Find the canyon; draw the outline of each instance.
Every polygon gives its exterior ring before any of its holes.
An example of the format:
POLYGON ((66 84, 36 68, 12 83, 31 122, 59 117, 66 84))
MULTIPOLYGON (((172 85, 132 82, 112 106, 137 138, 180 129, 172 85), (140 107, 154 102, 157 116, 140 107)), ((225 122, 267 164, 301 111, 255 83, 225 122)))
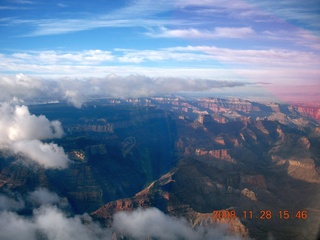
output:
MULTIPOLYGON (((70 205, 70 213, 77 214, 90 213, 91 217, 106 227, 110 227, 115 213, 122 211, 132 211, 138 208, 156 207, 168 215, 186 219, 192 227, 226 224, 228 233, 242 238, 263 239, 318 239, 320 230, 319 217, 320 203, 320 125, 313 111, 302 110, 294 106, 273 103, 267 104, 257 103, 235 98, 226 99, 212 98, 188 99, 181 97, 156 97, 136 99, 97 99, 87 103, 80 109, 61 103, 28 106, 34 115, 44 115, 51 120, 59 119, 66 135, 53 141, 63 147, 71 162, 68 168, 61 170, 44 169, 41 165, 29 163, 27 159, 17 158, 3 151, 0 152, 0 193, 5 195, 9 191, 23 196, 39 187, 49 189, 68 201, 70 205), (279 219, 279 212, 285 210, 293 212, 307 210, 308 219, 279 219), (273 212, 272 218, 268 220, 254 217, 250 219, 243 217, 243 211, 252 211, 255 216, 260 216, 261 210, 273 212), (236 218, 222 218, 214 219, 212 212, 221 211, 236 211, 236 218)), ((27 208, 20 214, 27 214, 32 210, 27 208)))

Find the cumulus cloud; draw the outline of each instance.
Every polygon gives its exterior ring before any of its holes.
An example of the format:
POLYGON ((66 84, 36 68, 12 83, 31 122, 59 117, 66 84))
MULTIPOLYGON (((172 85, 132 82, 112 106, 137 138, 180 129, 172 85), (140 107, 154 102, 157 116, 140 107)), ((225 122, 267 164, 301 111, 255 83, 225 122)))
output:
POLYGON ((14 154, 18 154, 26 157, 38 163, 46 168, 66 168, 69 160, 63 149, 56 144, 52 143, 44 143, 39 140, 47 139, 60 138, 63 134, 63 130, 59 121, 49 121, 44 115, 36 116, 31 114, 26 106, 12 106, 6 103, 0 104, 0 138, 1 148, 10 149, 14 154))
POLYGON ((149 237, 153 237, 163 239, 195 239, 196 233, 189 228, 186 222, 175 219, 168 216, 163 213, 155 208, 151 208, 146 210, 139 209, 135 211, 131 212, 121 212, 117 213, 114 217, 114 221, 113 225, 117 231, 128 236, 140 239, 144 239, 149 237))
POLYGON ((24 217, 12 212, 4 211, 0 213, 0 239, 8 240, 15 239, 17 240, 22 239, 28 239, 69 240, 106 239, 111 239, 110 232, 102 229, 98 224, 94 223, 88 215, 77 216, 71 217, 67 217, 62 211, 55 207, 51 206, 43 206, 38 209, 34 209, 32 217, 24 217))
POLYGON ((59 196, 55 193, 48 190, 44 188, 39 188, 34 191, 29 193, 28 196, 28 200, 35 204, 40 206, 50 204, 50 205, 59 203, 60 201, 60 200, 59 196))
POLYGON ((46 168, 66 168, 68 164, 68 157, 65 153, 62 147, 60 147, 56 144, 52 143, 43 143, 38 140, 23 140, 21 141, 16 141, 11 144, 11 148, 15 154, 21 154, 30 159, 38 163, 46 168))
POLYGON ((136 239, 146 239, 151 237, 163 240, 168 240, 183 239, 187 240, 206 239, 241 239, 234 236, 227 235, 224 228, 204 228, 192 229, 188 223, 185 220, 172 217, 165 214, 159 210, 155 208, 150 208, 143 210, 144 209, 139 209, 132 212, 120 212, 114 215, 114 219, 113 226, 116 231, 121 234, 128 237, 132 237, 136 239))
POLYGON ((58 138, 62 137, 63 133, 60 121, 49 121, 44 115, 36 116, 30 113, 27 106, 12 106, 5 103, 0 105, 0 141, 16 141, 20 140, 45 139, 58 138))
MULTIPOLYGON (((123 76, 111 75, 101 78, 88 78, 84 79, 68 78, 64 78, 53 80, 44 79, 35 77, 36 83, 30 84, 32 77, 24 75, 18 75, 14 76, 4 76, 0 77, 0 87, 5 90, 6 94, 0 96, 0 100, 5 101, 11 101, 18 98, 21 101, 26 101, 30 99, 40 99, 46 96, 50 100, 65 100, 79 108, 84 102, 93 97, 118 97, 122 98, 131 97, 144 97, 165 94, 170 94, 182 92, 197 92, 206 91, 217 88, 222 88, 241 87, 249 84, 245 82, 229 81, 198 79, 189 79, 162 77, 148 77, 140 75, 133 75, 123 76), (24 92, 28 93, 24 96, 24 92)), ((128 55, 128 60, 131 58, 128 55)))
POLYGON ((4 101, 20 103, 24 100, 45 96, 49 98, 52 95, 58 94, 59 90, 58 86, 54 83, 47 81, 45 85, 43 79, 38 77, 33 77, 26 75, 18 74, 14 76, 3 76, 5 75, 0 76, 0 86, 1 92, 0 101, 4 101))
POLYGON ((37 227, 50 239, 76 239, 81 240, 94 239, 98 238, 99 239, 106 238, 108 233, 104 231, 97 225, 93 223, 88 215, 84 215, 83 218, 87 222, 86 226, 80 216, 76 216, 71 218, 67 218, 64 213, 53 207, 43 207, 35 211, 35 218, 34 222, 37 227))

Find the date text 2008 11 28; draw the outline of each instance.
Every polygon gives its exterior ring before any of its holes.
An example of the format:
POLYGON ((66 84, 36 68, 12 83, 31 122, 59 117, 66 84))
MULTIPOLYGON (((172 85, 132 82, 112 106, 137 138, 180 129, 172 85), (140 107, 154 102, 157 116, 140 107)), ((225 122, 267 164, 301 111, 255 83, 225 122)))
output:
POLYGON ((236 219, 234 218, 251 219, 270 220, 274 218, 282 219, 286 220, 291 219, 300 219, 304 220, 308 218, 308 215, 307 210, 290 211, 288 210, 280 210, 276 212, 274 212, 270 210, 260 210, 259 212, 255 212, 251 210, 245 210, 240 213, 238 213, 234 210, 215 210, 214 209, 212 218, 215 219, 236 219))

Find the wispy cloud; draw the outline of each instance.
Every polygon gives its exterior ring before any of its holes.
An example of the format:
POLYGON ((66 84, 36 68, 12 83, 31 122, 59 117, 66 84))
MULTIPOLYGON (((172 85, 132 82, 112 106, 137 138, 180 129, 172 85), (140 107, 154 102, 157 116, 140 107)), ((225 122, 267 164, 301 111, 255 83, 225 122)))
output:
POLYGON ((171 50, 182 52, 186 51, 191 53, 192 51, 205 53, 219 60, 237 63, 242 64, 249 64, 260 65, 261 67, 276 66, 282 67, 280 66, 290 67, 301 66, 301 62, 310 62, 310 67, 317 65, 319 63, 320 59, 318 55, 314 53, 298 51, 291 51, 284 49, 272 49, 260 50, 246 49, 242 50, 226 48, 220 48, 213 46, 190 46, 186 47, 181 47, 171 48, 171 50))
POLYGON ((305 28, 315 31, 319 33, 320 27, 319 16, 320 6, 318 0, 303 1, 295 0, 291 1, 285 0, 287 1, 280 1, 277 5, 271 2, 266 0, 261 1, 256 1, 252 2, 252 5, 279 17, 299 26, 305 28))
POLYGON ((250 27, 235 28, 229 27, 219 27, 213 28, 215 29, 211 31, 207 30, 201 30, 193 28, 185 29, 169 29, 165 27, 160 27, 159 31, 146 33, 150 36, 152 37, 171 38, 243 38, 252 37, 254 34, 254 30, 250 27))
POLYGON ((271 39, 277 41, 285 41, 292 44, 296 45, 300 45, 314 50, 320 50, 320 37, 316 35, 309 31, 301 29, 297 29, 299 30, 293 30, 289 31, 285 30, 273 31, 265 31, 263 32, 261 37, 265 38, 266 39, 271 39))
POLYGON ((209 17, 214 14, 217 18, 221 17, 228 22, 231 19, 249 19, 253 21, 269 18, 271 15, 262 10, 257 8, 248 1, 239 0, 235 1, 228 1, 228 2, 221 0, 206 0, 202 1, 190 0, 179 0, 175 2, 175 6, 179 9, 183 10, 185 12, 192 12, 196 13, 198 17, 209 17))
POLYGON ((8 6, 0 6, 0 10, 13 10, 18 9, 18 7, 8 6))
MULTIPOLYGON (((234 27, 229 28, 225 26, 211 30, 206 30, 205 26, 209 24, 216 24, 215 19, 221 19, 227 24, 236 19, 240 20, 239 26, 243 23, 241 20, 250 20, 253 22, 270 21, 277 22, 278 18, 282 18, 304 22, 306 26, 312 26, 319 31, 320 26, 317 13, 313 8, 316 4, 316 0, 312 0, 311 4, 301 4, 289 1, 283 1, 275 6, 266 1, 253 2, 240 0, 227 2, 219 0, 214 1, 210 0, 201 1, 189 0, 182 0, 174 1, 162 0, 157 2, 157 4, 149 0, 138 0, 106 14, 88 13, 79 15, 73 18, 61 18, 55 17, 32 19, 26 19, 20 18, 8 22, 9 25, 16 26, 27 26, 28 32, 21 36, 38 36, 63 34, 99 28, 122 27, 145 27, 156 28, 159 26, 168 26, 168 29, 161 27, 159 32, 149 33, 150 36, 167 37, 172 37, 176 36, 183 37, 189 36, 194 37, 227 37, 236 38, 246 36, 252 33, 250 27, 234 27), (162 14, 169 14, 173 17, 161 17, 162 14)), ((33 1, 23 0, 17 0, 17 2, 31 5, 33 1)), ((63 3, 56 3, 60 8, 67 6, 63 3)))
POLYGON ((124 49, 115 49, 117 53, 121 53, 121 55, 117 57, 118 61, 122 62, 141 63, 147 61, 151 61, 155 62, 172 60, 176 61, 187 62, 193 62, 213 60, 213 58, 209 55, 205 54, 201 54, 200 52, 196 53, 191 51, 180 52, 173 49, 146 50, 124 49))
POLYGON ((8 0, 9 2, 19 4, 34 4, 34 1, 26 0, 8 0))
POLYGON ((112 17, 110 14, 108 17, 104 16, 99 16, 92 18, 70 19, 56 19, 58 18, 50 19, 26 20, 13 20, 7 24, 14 25, 24 25, 29 26, 33 29, 32 31, 20 36, 21 37, 27 37, 42 36, 63 34, 82 31, 95 29, 100 28, 109 28, 118 27, 122 28, 129 27, 151 27, 159 25, 178 25, 183 23, 183 21, 175 20, 156 19, 130 18, 122 18, 112 17))
MULTIPOLYGON (((18 52, 8 55, 0 54, 0 59, 2 59, 2 64, 0 64, 0 70, 4 71, 13 67, 21 65, 25 66, 29 63, 43 67, 48 67, 57 65, 64 66, 100 66, 106 63, 112 63, 114 64, 123 62, 140 63, 148 61, 155 62, 171 60, 179 62, 187 62, 210 61, 218 60, 224 62, 231 62, 240 66, 247 64, 252 64, 256 66, 260 66, 265 68, 270 66, 287 68, 299 66, 303 67, 308 61, 308 68, 316 67, 320 60, 319 56, 314 52, 301 51, 285 49, 240 49, 224 48, 213 46, 204 46, 181 46, 150 50, 122 49, 120 48, 113 51, 106 51, 98 49, 74 52, 70 51, 36 51, 18 52)), ((307 34, 299 39, 307 41, 309 37, 314 41, 313 36, 307 34)), ((227 35, 230 29, 220 31, 220 35, 227 35)), ((270 38, 277 37, 270 34, 270 38)), ((19 71, 19 67, 15 70, 19 71)))
MULTIPOLYGON (((100 49, 77 51, 37 51, 17 52, 10 54, 0 54, 0 71, 3 73, 24 73, 49 77, 61 77, 65 76, 74 77, 92 77, 90 76, 103 77, 110 73, 122 75, 139 74, 158 77, 168 77, 166 76, 179 77, 208 78, 232 80, 230 73, 240 72, 241 73, 251 72, 250 77, 255 76, 255 81, 266 81, 271 82, 275 81, 277 75, 278 81, 287 81, 291 78, 293 82, 305 79, 315 82, 320 73, 319 67, 320 58, 316 51, 300 51, 281 48, 259 49, 242 49, 224 48, 213 46, 201 45, 199 46, 180 46, 150 50, 126 49, 115 49, 112 51, 98 50, 100 49), (152 63, 163 63, 158 67, 152 63), (179 63, 183 63, 183 67, 179 67, 179 63)), ((305 45, 312 36, 306 35, 297 39, 303 41, 305 45)), ((248 77, 246 74, 241 77, 248 77)))
POLYGON ((238 1, 226 2, 222 0, 205 0, 201 1, 193 0, 177 0, 175 3, 175 5, 181 8, 185 8, 191 6, 199 6, 204 7, 219 8, 240 9, 245 9, 250 8, 251 5, 245 1, 240 0, 238 1))
MULTIPOLYGON (((81 17, 73 18, 56 18, 28 19, 15 19, 7 23, 10 25, 15 26, 19 25, 24 26, 22 25, 28 26, 31 31, 21 36, 26 37, 63 34, 99 28, 118 27, 149 27, 165 25, 178 25, 188 21, 185 20, 161 18, 154 16, 158 14, 172 9, 172 3, 166 0, 162 0, 155 5, 152 1, 147 0, 139 0, 137 1, 133 1, 128 5, 113 11, 107 14, 87 13, 83 13, 81 17)), ((57 3, 62 7, 61 3, 57 3)))
POLYGON ((296 0, 282 1, 277 4, 271 1, 266 0, 256 1, 246 0, 228 1, 228 2, 221 0, 206 0, 202 1, 190 0, 176 0, 176 6, 186 10, 192 6, 197 7, 196 11, 203 14, 224 14, 225 19, 227 16, 242 19, 250 19, 254 21, 267 20, 271 20, 276 21, 276 18, 284 19, 298 25, 302 23, 302 27, 309 27, 313 30, 320 31, 319 14, 320 6, 318 0, 302 1, 296 0))
MULTIPOLYGON (((27 25, 31 31, 22 36, 37 36, 63 34, 99 28, 118 27, 147 27, 168 26, 173 27, 178 26, 199 25, 208 23, 208 18, 204 19, 200 17, 204 13, 199 11, 222 11, 232 14, 245 11, 257 12, 251 5, 242 1, 238 1, 233 3, 226 3, 222 1, 174 1, 174 2, 166 0, 158 1, 156 5, 152 1, 146 0, 138 0, 124 7, 107 14, 91 14, 90 18, 86 15, 78 18, 65 18, 31 19, 14 19, 7 24, 16 25, 27 25), (184 11, 190 6, 196 6, 205 7, 205 9, 193 11, 192 15, 200 15, 195 19, 180 18, 178 14, 171 18, 163 18, 158 16, 162 13, 169 13, 173 11, 184 11)), ((212 31, 200 30, 191 28, 181 29, 159 29, 163 31, 162 36, 170 37, 177 34, 185 36, 190 32, 191 36, 220 37, 240 37, 244 34, 249 34, 252 29, 243 27, 238 29, 234 28, 217 28, 212 31)), ((58 6, 65 6, 58 2, 58 6)))
POLYGON ((44 65, 53 64, 59 64, 61 65, 75 63, 82 65, 100 64, 101 63, 113 60, 113 55, 112 57, 111 52, 99 50, 86 50, 78 52, 44 51, 39 52, 33 51, 35 52, 15 53, 11 56, 16 59, 18 63, 19 62, 28 61, 44 65))
POLYGON ((63 8, 69 7, 68 6, 68 5, 64 3, 57 3, 57 6, 63 8))

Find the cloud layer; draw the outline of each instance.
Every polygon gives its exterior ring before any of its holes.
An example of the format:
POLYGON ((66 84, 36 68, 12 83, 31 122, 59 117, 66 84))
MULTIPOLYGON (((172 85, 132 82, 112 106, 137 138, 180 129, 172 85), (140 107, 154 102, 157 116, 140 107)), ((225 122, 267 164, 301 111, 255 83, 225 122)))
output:
POLYGON ((9 149, 12 153, 26 157, 36 162, 46 168, 66 168, 69 160, 63 149, 54 143, 44 143, 39 140, 59 138, 63 136, 63 130, 59 121, 49 121, 44 115, 38 116, 31 114, 26 106, 12 106, 6 103, 0 103, 0 149, 9 149))
MULTIPOLYGON (((88 78, 84 79, 68 78, 62 78, 54 80, 33 77, 20 74, 15 76, 0 76, 0 86, 7 93, 0 96, 0 101, 18 102, 23 102, 32 99, 36 99, 45 101, 52 100, 66 100, 77 107, 81 107, 82 103, 93 97, 117 97, 121 98, 134 97, 143 97, 184 92, 197 92, 208 91, 212 89, 239 87, 247 85, 250 83, 243 82, 195 79, 169 78, 154 78, 138 75, 120 76, 112 75, 102 78, 88 78)), ((55 134, 51 137, 56 137, 60 134, 57 121, 50 123, 55 130, 55 134)), ((34 120, 39 121, 43 118, 34 120)))

